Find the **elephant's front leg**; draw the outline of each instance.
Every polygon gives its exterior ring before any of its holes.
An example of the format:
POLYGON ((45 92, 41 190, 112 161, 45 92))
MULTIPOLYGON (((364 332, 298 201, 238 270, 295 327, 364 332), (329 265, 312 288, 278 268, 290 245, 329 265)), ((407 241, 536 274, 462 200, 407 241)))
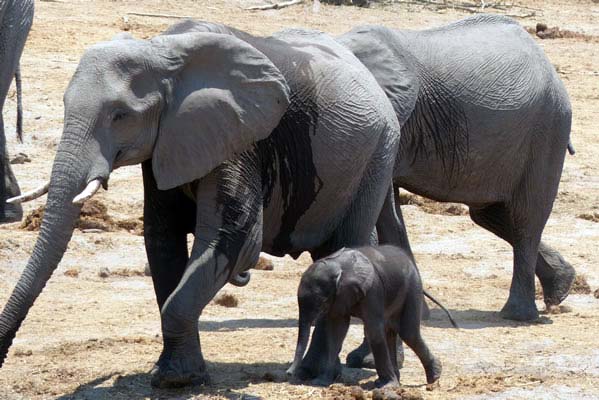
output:
MULTIPOLYGON (((165 302, 161 310, 161 318, 164 346, 160 361, 153 373, 152 382, 153 386, 168 387, 207 383, 209 379, 201 350, 198 331, 198 319, 203 309, 233 275, 254 265, 258 258, 261 246, 262 210, 252 206, 236 207, 239 203, 230 197, 226 189, 221 186, 220 172, 217 171, 202 179, 197 189, 197 216, 195 240, 187 267, 177 287, 165 302)), ((259 193, 244 192, 244 201, 259 202, 259 193)))

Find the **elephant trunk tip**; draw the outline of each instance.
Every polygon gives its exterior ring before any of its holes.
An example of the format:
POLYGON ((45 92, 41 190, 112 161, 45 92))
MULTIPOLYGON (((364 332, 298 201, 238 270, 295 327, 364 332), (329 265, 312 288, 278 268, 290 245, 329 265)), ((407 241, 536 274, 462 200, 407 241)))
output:
POLYGON ((570 155, 575 155, 576 152, 574 147, 571 141, 569 141, 567 147, 568 151, 570 155))
POLYGON ((22 319, 12 328, 10 328, 4 333, 0 336, 0 367, 1 369, 7 356, 9 349, 12 344, 18 330, 22 322, 22 319))

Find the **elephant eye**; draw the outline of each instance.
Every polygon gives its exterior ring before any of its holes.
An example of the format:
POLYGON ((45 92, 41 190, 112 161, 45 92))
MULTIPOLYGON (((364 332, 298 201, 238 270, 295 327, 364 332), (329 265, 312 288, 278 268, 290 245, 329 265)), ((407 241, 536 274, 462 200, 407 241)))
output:
POLYGON ((125 118, 127 114, 123 111, 119 111, 114 114, 112 120, 114 122, 116 122, 125 118))

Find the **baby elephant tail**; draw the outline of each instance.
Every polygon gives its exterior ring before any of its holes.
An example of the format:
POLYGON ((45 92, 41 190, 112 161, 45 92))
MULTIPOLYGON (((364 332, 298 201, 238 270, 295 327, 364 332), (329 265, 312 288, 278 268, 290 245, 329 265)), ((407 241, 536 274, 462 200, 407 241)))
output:
POLYGON ((425 290, 423 288, 423 291, 424 295, 440 307, 447 315, 450 321, 454 328, 459 329, 459 327, 452 317, 451 313, 437 300, 430 294, 425 290))

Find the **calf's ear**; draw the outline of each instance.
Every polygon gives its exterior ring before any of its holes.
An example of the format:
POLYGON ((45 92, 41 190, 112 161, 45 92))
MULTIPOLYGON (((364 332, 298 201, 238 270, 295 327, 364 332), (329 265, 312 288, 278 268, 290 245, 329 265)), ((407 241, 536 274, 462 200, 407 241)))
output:
POLYGON ((364 298, 373 285, 374 279, 374 269, 369 259, 357 251, 351 251, 349 258, 349 262, 344 262, 336 282, 336 293, 334 302, 332 306, 332 310, 335 314, 342 315, 348 315, 357 303, 364 298))

